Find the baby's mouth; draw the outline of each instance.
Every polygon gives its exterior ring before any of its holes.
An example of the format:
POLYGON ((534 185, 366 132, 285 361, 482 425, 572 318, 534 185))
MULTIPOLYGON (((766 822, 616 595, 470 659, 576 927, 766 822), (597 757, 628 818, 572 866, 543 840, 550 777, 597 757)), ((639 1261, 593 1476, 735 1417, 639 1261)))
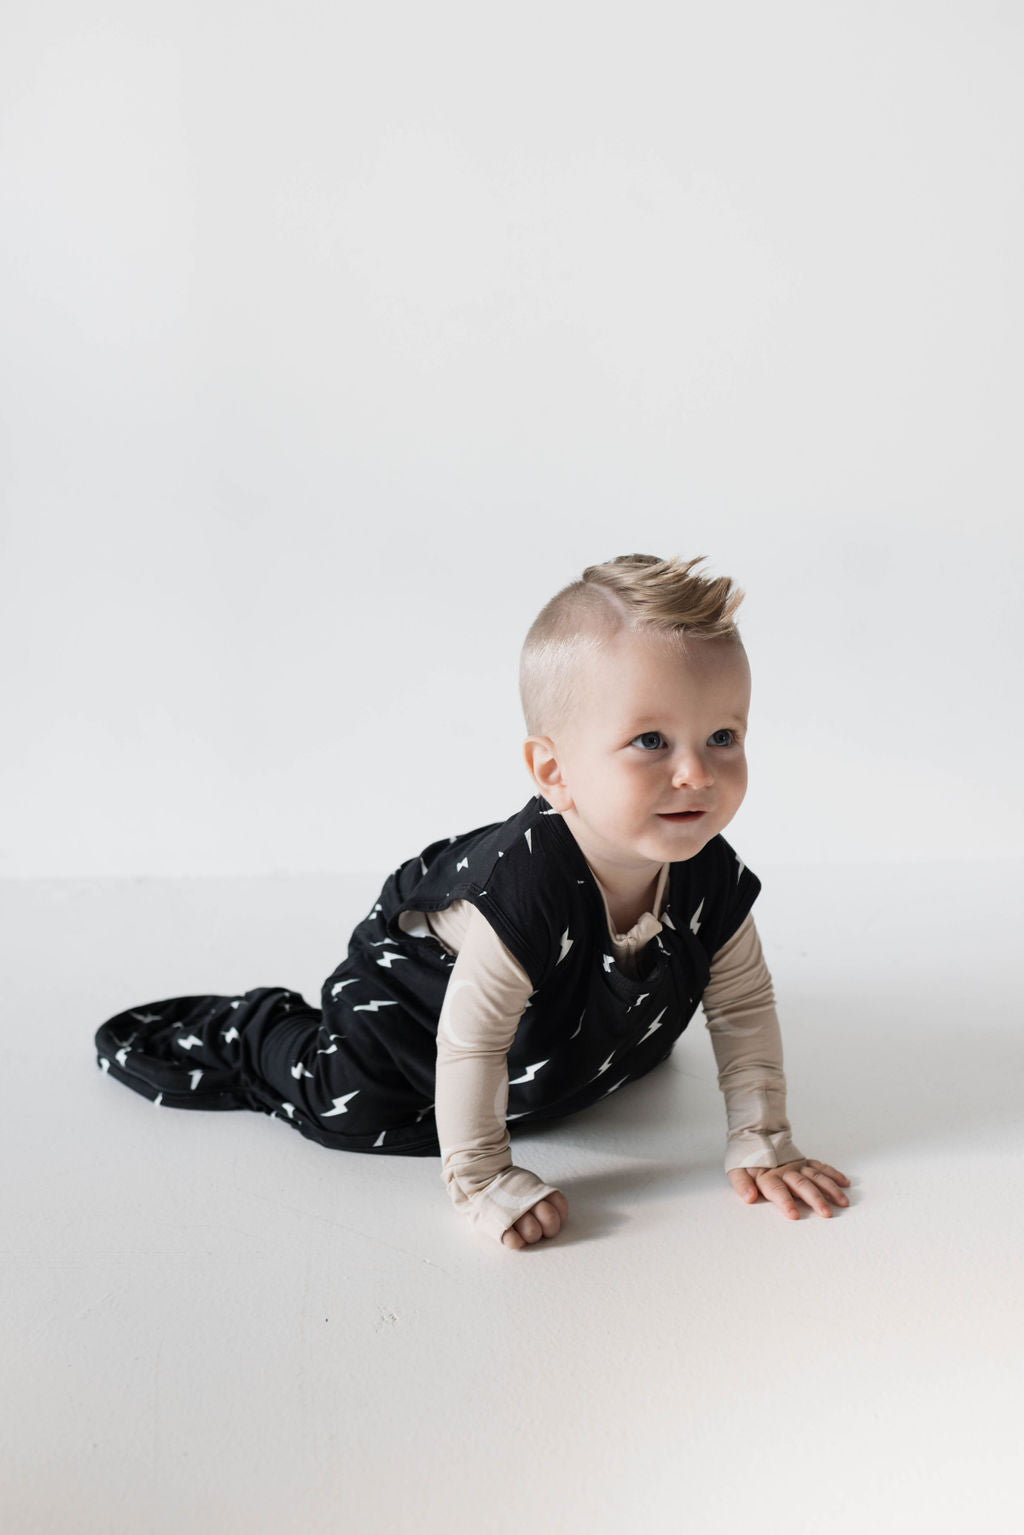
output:
POLYGON ((702 809, 696 809, 677 812, 658 813, 660 818, 672 821, 690 821, 698 819, 707 812, 702 809))

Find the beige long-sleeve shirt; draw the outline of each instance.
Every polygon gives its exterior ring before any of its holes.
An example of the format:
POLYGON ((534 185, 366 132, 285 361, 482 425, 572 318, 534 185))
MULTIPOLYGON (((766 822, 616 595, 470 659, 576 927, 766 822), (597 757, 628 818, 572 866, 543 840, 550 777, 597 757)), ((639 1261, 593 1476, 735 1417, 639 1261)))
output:
MULTIPOLYGON (((409 931, 431 931, 455 958, 438 1027, 435 1114, 442 1156, 442 1177, 454 1204, 477 1229, 499 1240, 521 1215, 556 1189, 512 1162, 507 1124, 508 1087, 507 1056, 532 989, 529 977, 475 906, 462 900, 439 912, 403 914, 402 925, 409 931)), ((772 985, 751 914, 715 955, 702 1001, 727 1110, 726 1168, 776 1166, 802 1156, 791 1140, 786 1114, 781 1040, 772 985)), ((615 962, 628 973, 636 974, 638 952, 662 930, 659 918, 670 868, 664 865, 651 906, 625 935, 616 932, 599 879, 615 962)))

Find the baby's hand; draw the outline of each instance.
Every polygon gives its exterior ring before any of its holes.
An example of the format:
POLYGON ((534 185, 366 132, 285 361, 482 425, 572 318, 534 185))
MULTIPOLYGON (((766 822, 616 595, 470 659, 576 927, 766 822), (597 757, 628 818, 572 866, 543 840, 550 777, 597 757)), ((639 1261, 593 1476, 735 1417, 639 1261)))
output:
POLYGON ((791 1219, 799 1219, 799 1214, 793 1195, 802 1200, 822 1217, 832 1217, 831 1204, 846 1206, 850 1202, 838 1186, 850 1187, 850 1180, 835 1168, 812 1159, 801 1159, 773 1168, 741 1168, 730 1170, 728 1176, 739 1196, 749 1203, 757 1201, 759 1191, 766 1199, 777 1204, 784 1215, 791 1219))
POLYGON ((502 1244, 516 1250, 545 1238, 551 1238, 556 1235, 568 1217, 568 1201, 561 1192, 557 1191, 541 1200, 515 1222, 514 1226, 505 1231, 502 1237, 502 1244))

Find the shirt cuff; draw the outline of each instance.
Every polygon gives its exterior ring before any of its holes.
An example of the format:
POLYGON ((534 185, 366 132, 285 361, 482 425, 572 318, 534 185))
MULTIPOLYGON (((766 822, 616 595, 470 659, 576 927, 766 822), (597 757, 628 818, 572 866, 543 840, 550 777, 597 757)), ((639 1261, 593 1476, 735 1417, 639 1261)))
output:
POLYGON ((527 1170, 513 1166, 500 1173, 488 1184, 470 1194, 458 1188, 457 1171, 449 1184, 449 1192, 456 1207, 476 1230, 500 1242, 505 1232, 536 1203, 559 1191, 527 1170))

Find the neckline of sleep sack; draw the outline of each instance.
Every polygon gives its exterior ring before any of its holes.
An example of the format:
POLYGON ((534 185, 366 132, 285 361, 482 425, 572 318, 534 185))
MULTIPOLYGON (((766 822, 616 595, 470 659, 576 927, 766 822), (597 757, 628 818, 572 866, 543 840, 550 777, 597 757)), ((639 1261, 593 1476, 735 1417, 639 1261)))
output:
MULTIPOLYGON (((587 889, 589 901, 596 913, 599 938, 594 946, 602 956, 603 981, 623 998, 635 1000, 638 994, 649 995, 662 983, 670 955, 661 939, 666 925, 658 916, 661 931, 650 939, 641 952, 646 952, 653 943, 654 955, 650 968, 642 979, 632 977, 620 967, 612 946, 604 897, 597 880, 577 842, 560 813, 550 809, 540 813, 557 823, 555 832, 569 847, 570 857, 583 877, 576 880, 587 889), (604 963, 605 957, 611 960, 610 966, 604 963)), ((663 891, 662 911, 670 903, 672 867, 670 863, 663 891)))

